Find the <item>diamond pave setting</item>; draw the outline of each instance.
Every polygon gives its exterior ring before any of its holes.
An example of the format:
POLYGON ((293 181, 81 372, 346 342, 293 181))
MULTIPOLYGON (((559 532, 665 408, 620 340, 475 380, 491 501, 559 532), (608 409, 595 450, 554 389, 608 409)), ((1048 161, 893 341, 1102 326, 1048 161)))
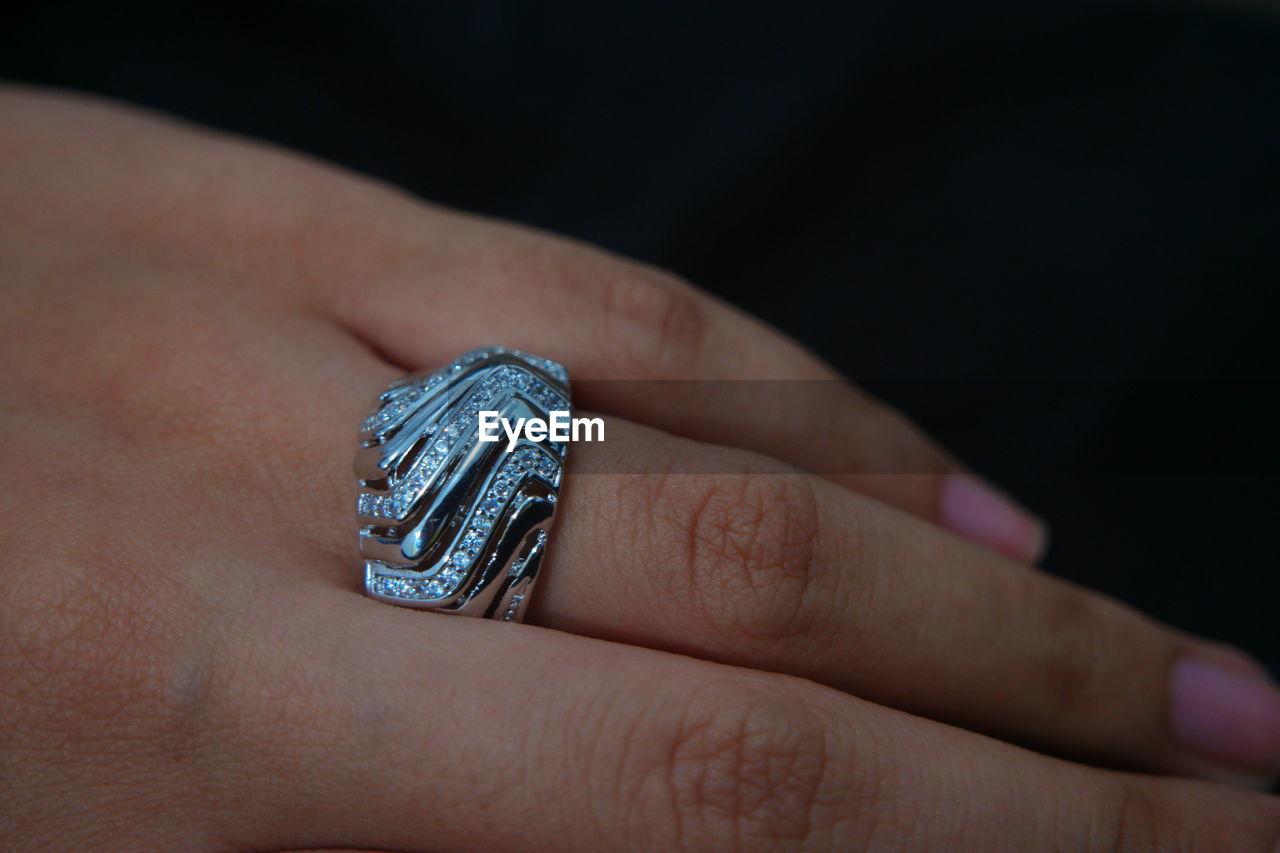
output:
POLYGON ((570 409, 569 377, 560 364, 515 350, 493 347, 471 351, 438 371, 416 374, 391 385, 377 400, 373 412, 363 425, 356 467, 362 489, 356 500, 367 593, 376 599, 405 606, 452 611, 509 621, 520 621, 545 549, 557 502, 567 448, 560 442, 522 440, 509 454, 501 444, 477 442, 477 412, 495 409, 517 415, 546 416, 550 411, 570 409))

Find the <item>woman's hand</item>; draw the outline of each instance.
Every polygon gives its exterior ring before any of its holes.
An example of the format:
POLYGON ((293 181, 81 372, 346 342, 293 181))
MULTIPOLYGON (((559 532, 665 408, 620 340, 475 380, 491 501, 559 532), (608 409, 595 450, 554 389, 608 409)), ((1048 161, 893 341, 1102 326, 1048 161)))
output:
POLYGON ((606 442, 574 446, 552 549, 529 621, 570 632, 398 610, 359 595, 350 457, 370 399, 395 376, 495 342, 559 359, 576 376, 636 379, 833 379, 832 372, 773 331, 664 274, 542 234, 439 210, 304 159, 90 102, 16 90, 0 95, 1 408, 5 555, 0 560, 0 833, 11 849, 229 850, 334 847, 456 851, 759 850, 1273 851, 1280 840, 1277 801, 1204 782, 1094 769, 1049 754, 1139 770, 1218 777, 1275 772, 1280 761, 1280 702, 1247 660, 1028 568, 1040 539, 1037 524, 988 493, 901 417, 843 385, 787 406, 686 393, 655 401, 646 382, 585 382, 578 403, 607 413, 606 442))

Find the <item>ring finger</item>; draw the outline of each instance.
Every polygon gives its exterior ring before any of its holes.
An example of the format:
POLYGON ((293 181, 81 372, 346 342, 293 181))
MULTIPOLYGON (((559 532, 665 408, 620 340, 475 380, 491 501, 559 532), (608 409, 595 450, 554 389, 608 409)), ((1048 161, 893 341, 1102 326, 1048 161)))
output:
POLYGON ((530 620, 580 633, 806 677, 875 701, 1057 753, 1119 766, 1213 776, 1246 771, 1265 777, 1280 767, 1280 696, 1237 654, 1166 628, 1111 599, 1023 567, 872 499, 751 453, 692 442, 617 419, 608 419, 605 443, 576 445, 549 568, 529 615, 530 620))

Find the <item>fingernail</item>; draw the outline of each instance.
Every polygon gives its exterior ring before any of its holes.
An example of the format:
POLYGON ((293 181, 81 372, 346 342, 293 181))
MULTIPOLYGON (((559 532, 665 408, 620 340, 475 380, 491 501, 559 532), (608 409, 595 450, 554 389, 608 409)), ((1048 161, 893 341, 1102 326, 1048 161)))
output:
POLYGON ((1174 738, 1185 747, 1226 770, 1239 771, 1252 778, 1254 787, 1266 787, 1280 770, 1280 689, 1262 674, 1239 667, 1230 667, 1188 656, 1174 666, 1171 685, 1171 725, 1174 738))
POLYGON ((942 524, 954 533, 983 544, 1016 559, 1034 562, 1042 556, 1047 541, 1046 530, 1042 524, 994 488, 977 478, 967 474, 951 474, 945 480, 941 488, 940 513, 942 524))

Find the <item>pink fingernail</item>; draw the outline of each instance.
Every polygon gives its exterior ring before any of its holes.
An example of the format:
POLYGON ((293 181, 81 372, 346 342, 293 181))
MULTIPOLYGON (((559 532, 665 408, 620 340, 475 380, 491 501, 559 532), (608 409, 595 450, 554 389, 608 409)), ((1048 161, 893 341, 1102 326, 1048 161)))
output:
POLYGON ((1171 724, 1174 738, 1184 746, 1218 765, 1267 776, 1280 773, 1280 690, 1261 675, 1226 667, 1190 656, 1181 660, 1174 667, 1171 684, 1171 724))
POLYGON ((941 520, 944 526, 959 535, 978 542, 1019 560, 1035 561, 1041 557, 1046 541, 1045 529, 1040 523, 995 489, 977 478, 966 474, 953 474, 946 478, 941 488, 940 505, 941 520))

